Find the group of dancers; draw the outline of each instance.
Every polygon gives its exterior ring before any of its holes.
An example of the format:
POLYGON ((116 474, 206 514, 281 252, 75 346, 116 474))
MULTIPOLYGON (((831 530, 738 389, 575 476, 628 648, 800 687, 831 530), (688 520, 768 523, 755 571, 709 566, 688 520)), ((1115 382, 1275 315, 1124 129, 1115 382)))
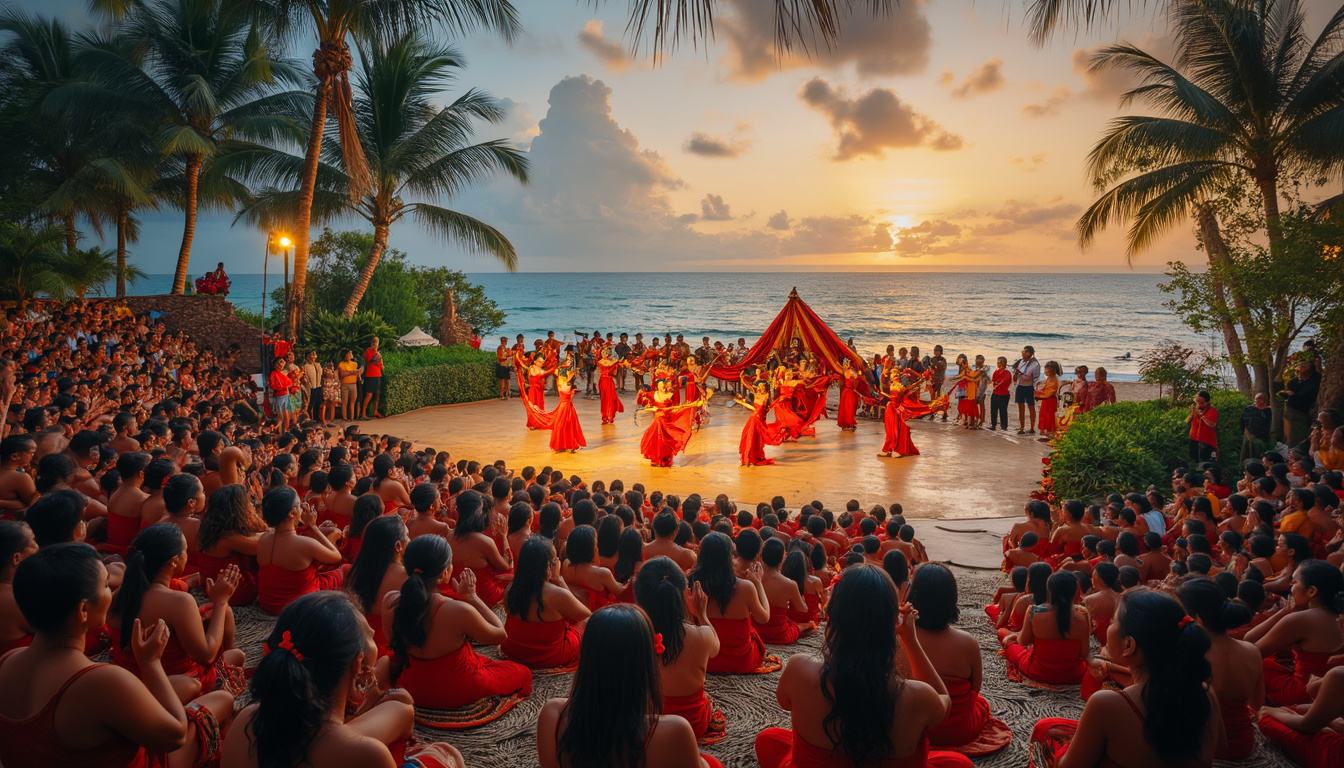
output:
MULTIPOLYGON (((918 455, 906 421, 948 409, 948 395, 923 401, 921 395, 930 382, 932 373, 892 368, 880 387, 873 388, 856 358, 846 359, 840 372, 825 372, 816 357, 796 345, 772 353, 765 363, 739 373, 740 395, 734 394, 732 402, 749 411, 738 446, 742 466, 774 465, 763 449, 816 435, 815 422, 828 416, 828 391, 838 382, 841 391, 835 417, 840 430, 855 431, 861 405, 882 408, 885 437, 879 458, 918 455)), ((676 455, 685 450, 694 432, 709 423, 709 402, 716 392, 707 384, 715 363, 728 354, 720 351, 712 358, 681 354, 675 347, 666 347, 667 354, 655 347, 637 356, 620 357, 613 345, 603 345, 594 355, 602 426, 615 423, 616 415, 625 412, 616 383, 617 372, 633 369, 640 378, 652 373, 652 388, 640 390, 635 401, 639 411, 653 414, 641 440, 641 454, 654 466, 670 468, 676 455)), ((581 355, 574 345, 560 346, 553 335, 529 353, 521 340, 510 349, 511 365, 500 364, 500 369, 516 375, 529 429, 550 430, 549 446, 555 452, 573 452, 588 445, 573 402, 581 355), (546 411, 546 382, 553 376, 560 403, 546 411)))

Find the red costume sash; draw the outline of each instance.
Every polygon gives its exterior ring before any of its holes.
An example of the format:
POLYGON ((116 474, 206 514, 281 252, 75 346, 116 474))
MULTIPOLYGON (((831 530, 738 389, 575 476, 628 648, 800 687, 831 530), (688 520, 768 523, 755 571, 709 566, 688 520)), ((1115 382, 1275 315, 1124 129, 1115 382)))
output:
POLYGON ((259 566, 258 575, 258 589, 257 604, 268 613, 277 615, 292 602, 302 596, 316 591, 340 589, 350 565, 344 564, 337 569, 319 572, 315 564, 310 564, 307 568, 295 571, 274 565, 259 566))
POLYGON ((583 626, 567 620, 551 621, 525 621, 515 615, 509 615, 504 625, 509 638, 499 647, 507 658, 531 668, 564 668, 576 665, 583 631, 583 626))
POLYGON ((408 658, 406 667, 396 683, 410 693, 417 706, 446 710, 457 709, 489 696, 530 695, 532 686, 532 672, 526 666, 512 661, 492 661, 476 653, 470 643, 465 641, 458 649, 435 659, 408 658))

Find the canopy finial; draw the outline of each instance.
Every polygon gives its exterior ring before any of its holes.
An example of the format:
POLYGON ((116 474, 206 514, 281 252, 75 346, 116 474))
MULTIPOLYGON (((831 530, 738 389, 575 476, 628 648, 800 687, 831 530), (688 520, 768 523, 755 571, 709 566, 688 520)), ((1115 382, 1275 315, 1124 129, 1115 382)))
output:
POLYGON ((799 298, 796 287, 793 287, 789 295, 789 299, 795 299, 799 298))

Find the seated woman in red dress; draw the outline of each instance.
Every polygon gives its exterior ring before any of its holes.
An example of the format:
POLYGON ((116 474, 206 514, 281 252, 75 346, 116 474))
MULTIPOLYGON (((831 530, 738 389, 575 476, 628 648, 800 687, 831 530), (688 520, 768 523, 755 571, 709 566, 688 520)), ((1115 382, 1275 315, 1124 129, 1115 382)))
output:
POLYGON ((238 714, 236 726, 229 730, 222 749, 222 768, 260 768, 264 765, 319 766, 326 768, 365 768, 369 766, 412 766, 416 768, 456 768, 465 764, 459 751, 445 743, 422 743, 410 748, 415 712, 410 695, 405 690, 378 690, 368 668, 376 653, 370 629, 346 595, 330 590, 299 597, 283 611, 263 646, 266 651, 249 685, 252 703, 238 714))
POLYGON ((25 620, 15 600, 12 586, 14 574, 19 564, 38 549, 36 542, 30 529, 25 523, 9 520, 0 520, 0 655, 10 650, 29 645, 32 639, 32 630, 25 620))
POLYGON ((242 485, 225 485, 210 495, 198 529, 198 562, 201 579, 218 579, 218 574, 230 566, 237 568, 239 575, 238 585, 229 600, 230 605, 236 606, 250 605, 257 600, 257 550, 261 536, 268 526, 257 517, 246 487, 242 485))
POLYGON ((1113 563, 1101 562, 1096 565, 1091 576, 1093 591, 1084 598, 1084 604, 1092 623, 1092 634, 1098 642, 1104 644, 1107 631, 1117 609, 1123 588, 1119 570, 1113 563))
POLYGON ((1305 768, 1336 768, 1344 763, 1344 735, 1331 725, 1344 715, 1344 667, 1336 667, 1326 673, 1311 704, 1285 708, 1261 708, 1259 715, 1259 730, 1292 760, 1305 768))
POLYGON ((449 584, 452 551, 443 537, 428 535, 419 537, 407 545, 404 562, 409 574, 400 591, 386 595, 382 605, 383 622, 388 632, 392 656, 378 661, 378 678, 383 687, 398 686, 410 693, 416 706, 447 710, 458 709, 490 696, 525 697, 531 693, 532 674, 529 668, 511 661, 492 661, 475 653, 472 643, 495 645, 507 641, 507 634, 498 616, 475 594, 475 575, 468 572, 450 586, 460 599, 447 598, 439 590, 449 584))
POLYGON ((584 623, 591 613, 570 590, 561 573, 560 562, 549 539, 533 535, 522 544, 516 564, 514 578, 508 589, 505 599, 507 617, 504 627, 508 636, 500 647, 502 654, 511 660, 532 668, 566 668, 577 663, 584 623))
POLYGON ((280 486, 267 492, 262 500, 262 518, 274 530, 261 535, 257 550, 258 574, 258 604, 266 612, 277 615, 292 601, 305 594, 326 589, 339 589, 350 566, 342 564, 342 554, 319 528, 315 512, 300 503, 298 494, 289 486, 280 486), (304 525, 303 534, 296 531, 300 522, 304 525), (319 571, 319 566, 327 569, 319 571))
POLYGON ((507 538, 507 517, 500 515, 490 515, 488 510, 484 509, 482 495, 473 490, 466 490, 456 497, 456 510, 459 517, 449 541, 453 551, 453 580, 459 579, 465 571, 471 571, 474 577, 477 595, 492 608, 503 599, 507 584, 500 576, 508 573, 513 567, 506 549, 501 553, 501 543, 507 538))
POLYGON ((568 698, 548 699, 537 718, 536 735, 538 762, 542 768, 567 768, 571 766, 642 766, 646 768, 723 768, 717 760, 700 754, 694 730, 681 716, 660 714, 661 688, 657 664, 658 641, 648 618, 636 605, 612 605, 597 612, 590 619, 582 641, 579 663, 568 698))
POLYGON ((344 563, 353 563, 358 557, 363 545, 364 534, 369 524, 384 514, 383 502, 373 493, 366 493, 356 498, 348 525, 342 530, 343 536, 338 547, 344 563))
POLYGON ((915 611, 916 635, 930 662, 944 684, 950 697, 950 706, 944 721, 927 729, 929 744, 937 748, 947 748, 978 755, 987 754, 1007 746, 1011 739, 1011 732, 1005 724, 992 717, 989 705, 980 692, 982 680, 982 658, 979 644, 972 634, 950 627, 959 617, 957 605, 957 583, 951 571, 941 563, 925 563, 915 569, 908 600, 915 611))
MULTIPOLYGON (((801 592, 806 610, 800 611, 791 609, 786 613, 789 619, 799 624, 810 624, 814 626, 820 626, 825 599, 827 595, 820 578, 812 574, 810 556, 813 547, 805 541, 795 540, 788 545, 789 551, 780 567, 780 573, 797 584, 801 592)), ((824 553, 822 559, 824 568, 824 553)))
POLYGON ((566 582, 588 609, 593 612, 613 602, 626 590, 627 586, 619 584, 611 571, 597 564, 598 556, 596 544, 597 532, 592 526, 578 525, 570 533, 565 542, 565 563, 561 570, 566 582))
POLYGON ((715 744, 726 735, 726 718, 705 693, 706 668, 709 662, 719 651, 719 642, 713 627, 706 617, 708 598, 699 584, 694 587, 688 606, 686 577, 678 565, 667 557, 656 557, 647 562, 636 579, 634 589, 637 603, 648 615, 656 634, 662 641, 662 652, 658 655, 660 680, 662 689, 662 715, 679 715, 689 722, 701 744, 715 744))
POLYGON ((183 706, 159 658, 169 641, 170 631, 164 623, 142 628, 138 619, 132 623, 131 645, 144 680, 113 664, 94 664, 83 653, 89 629, 103 624, 112 599, 106 568, 93 548, 80 542, 47 546, 23 561, 14 573, 13 597, 36 635, 32 645, 0 655, 0 762, 8 768, 50 768, 55 765, 88 768, 146 768, 168 765, 199 766, 218 758, 218 735, 228 724, 233 712, 233 697, 225 691, 212 691, 183 706))
POLYGON ((845 569, 834 586, 821 659, 809 654, 792 655, 779 680, 776 696, 781 707, 791 713, 791 729, 768 728, 757 737, 754 751, 762 768, 849 768, 855 765, 954 768, 968 768, 972 762, 962 754, 929 751, 928 729, 942 722, 952 703, 946 688, 921 647, 909 606, 899 606, 894 585, 883 569, 861 563, 845 569), (911 680, 896 674, 897 632, 908 653, 912 671, 911 680), (876 670, 892 670, 885 675, 872 673, 876 670))
POLYGON ((1340 626, 1339 616, 1344 610, 1344 576, 1339 569, 1322 560, 1309 560, 1298 566, 1293 575, 1291 598, 1278 612, 1245 634, 1245 640, 1255 643, 1263 656, 1265 699, 1278 706, 1291 706, 1311 702, 1305 686, 1311 676, 1324 674, 1329 667, 1330 658, 1344 643, 1344 632, 1340 626), (1277 661, 1276 656, 1291 651, 1294 667, 1290 670, 1277 661))
POLYGON ((785 545, 780 539, 772 537, 761 546, 760 559, 762 566, 762 584, 771 618, 765 623, 753 622, 754 627, 766 643, 777 644, 789 644, 816 631, 817 627, 810 623, 800 624, 789 617, 791 613, 807 613, 807 604, 797 583, 780 572, 785 555, 785 545))
POLYGON ((712 532, 703 538, 696 565, 689 575, 689 582, 700 586, 710 599, 706 617, 720 640, 720 652, 708 662, 707 672, 718 674, 748 674, 778 670, 778 660, 767 656, 764 642, 752 622, 767 623, 771 615, 762 583, 763 569, 758 561, 747 568, 747 578, 738 578, 734 572, 732 559, 733 543, 724 533, 712 532))
POLYGON ((354 596, 360 609, 373 631, 379 655, 384 656, 390 654, 386 633, 382 624, 381 607, 383 597, 389 593, 399 591, 407 576, 403 561, 405 548, 410 540, 405 523, 399 515, 386 515, 371 521, 364 529, 363 542, 358 556, 346 576, 343 588, 354 596))
POLYGON ((1260 651, 1254 644, 1228 637, 1227 631, 1249 623, 1253 612, 1242 603, 1229 601, 1224 591, 1211 580, 1197 579, 1184 583, 1179 592, 1179 599, 1189 615, 1193 617, 1209 636, 1210 648, 1206 655, 1212 668, 1211 685, 1217 697, 1225 734, 1225 742, 1214 755, 1217 760, 1244 760, 1255 751, 1255 736, 1254 717, 1264 701, 1264 682, 1260 651))
POLYGON ((1003 650, 1010 677, 1054 685, 1070 685, 1081 683, 1089 650, 1090 627, 1085 608, 1074 603, 1079 583, 1071 572, 1057 572, 1050 577, 1047 584, 1048 597, 1046 605, 1029 608, 1023 626, 1016 639, 1003 650))
POLYGON ((1017 597, 1025 592, 1027 577, 1027 567, 1013 567, 1009 574, 1010 585, 1001 586, 996 592, 990 604, 984 607, 986 615, 997 625, 1000 616, 1010 612, 1017 597))
POLYGON ((1079 721, 1051 717, 1038 721, 1033 731, 1031 748, 1032 764, 1041 768, 1077 768, 1081 766, 1151 766, 1155 768, 1186 768, 1190 766, 1211 766, 1224 735, 1216 694, 1209 685, 1212 670, 1206 657, 1209 647, 1208 635, 1192 621, 1174 598, 1152 590, 1137 590, 1125 594, 1115 621, 1108 630, 1107 649, 1111 657, 1134 671, 1134 683, 1121 691, 1102 690, 1089 697, 1079 721))
POLYGON ((143 627, 162 622, 170 629, 169 640, 162 654, 161 664, 165 672, 172 677, 180 698, 186 704, 201 693, 221 688, 233 695, 240 694, 245 686, 243 671, 244 654, 234 647, 234 617, 228 599, 237 583, 237 568, 227 568, 215 579, 205 580, 205 591, 210 603, 199 607, 190 593, 172 588, 171 583, 182 572, 186 562, 186 543, 181 531, 169 523, 160 523, 142 530, 129 549, 127 568, 109 611, 108 625, 113 641, 111 652, 113 662, 137 675, 143 675, 132 650, 133 623, 137 618, 143 627))
POLYGON ((123 556, 125 551, 142 527, 142 506, 148 495, 141 487, 146 469, 151 461, 150 453, 136 451, 119 455, 116 464, 116 472, 121 479, 108 498, 107 533, 106 549, 123 556))
POLYGON ((1000 613, 997 621, 996 632, 1001 645, 1005 647, 1015 642, 1025 623, 1026 618, 1033 607, 1047 605, 1049 597, 1048 581, 1054 573, 1047 562, 1037 562, 1028 567, 1025 592, 1017 596, 1006 612, 1000 613))

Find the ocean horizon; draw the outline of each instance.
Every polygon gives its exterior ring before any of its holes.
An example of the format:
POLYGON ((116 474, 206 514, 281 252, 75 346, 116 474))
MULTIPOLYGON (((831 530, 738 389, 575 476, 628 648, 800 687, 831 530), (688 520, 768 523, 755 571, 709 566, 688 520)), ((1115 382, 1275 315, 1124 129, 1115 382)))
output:
MULTIPOLYGON (((716 340, 754 342, 779 312, 793 288, 836 334, 868 356, 884 351, 887 344, 919 347, 925 355, 940 343, 950 362, 959 353, 985 355, 991 366, 998 355, 1017 360, 1023 345, 1033 345, 1041 361, 1058 360, 1069 379, 1075 366, 1105 367, 1115 381, 1137 380, 1141 353, 1155 344, 1168 339, 1221 355, 1221 337, 1196 334, 1162 304, 1170 298, 1157 287, 1166 278, 1150 274, 1076 273, 892 273, 568 273, 469 273, 508 316, 503 326, 487 336, 484 347, 494 349, 499 336, 536 338, 553 329, 559 339, 575 339, 574 331, 655 335, 682 333, 694 347, 705 334, 716 340)), ((229 301, 254 312, 262 309, 262 274, 234 273, 229 301)), ((172 274, 152 274, 129 287, 132 295, 164 294, 171 286, 172 274)), ((282 280, 270 274, 266 287, 273 290, 282 280)))

